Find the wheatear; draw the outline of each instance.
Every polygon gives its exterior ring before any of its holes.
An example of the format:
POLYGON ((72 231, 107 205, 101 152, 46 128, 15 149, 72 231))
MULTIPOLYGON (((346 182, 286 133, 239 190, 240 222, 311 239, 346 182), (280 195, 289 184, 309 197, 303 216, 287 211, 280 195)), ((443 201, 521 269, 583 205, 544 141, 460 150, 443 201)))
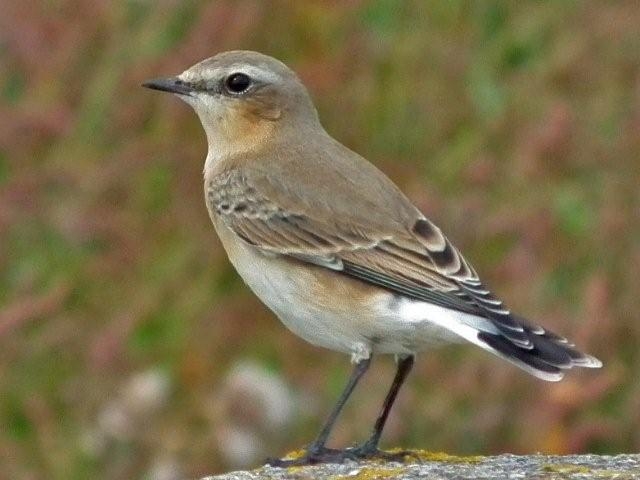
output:
POLYGON ((381 171, 333 138, 323 129, 309 94, 295 73, 277 59, 249 51, 224 52, 197 64, 177 76, 147 81, 145 87, 173 93, 193 107, 203 124, 209 146, 204 168, 204 187, 207 210, 229 258, 245 282, 291 331, 312 344, 349 354, 355 367, 351 378, 316 440, 309 445, 303 458, 273 462, 282 465, 313 463, 381 455, 377 447, 386 419, 400 387, 413 364, 415 354, 445 343, 470 342, 546 381, 559 381, 570 367, 600 368, 602 362, 575 349, 567 340, 510 312, 484 285, 473 268, 435 224, 425 217, 381 171), (325 444, 337 416, 375 354, 394 354, 398 362, 397 372, 369 439, 359 446, 343 450, 328 449, 325 444))

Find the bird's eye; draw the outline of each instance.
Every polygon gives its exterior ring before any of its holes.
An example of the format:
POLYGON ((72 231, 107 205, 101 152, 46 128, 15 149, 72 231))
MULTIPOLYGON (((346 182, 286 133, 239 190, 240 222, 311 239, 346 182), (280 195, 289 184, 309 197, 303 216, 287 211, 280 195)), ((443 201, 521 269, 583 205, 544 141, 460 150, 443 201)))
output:
POLYGON ((247 91, 251 84, 251 78, 247 75, 243 73, 233 73, 225 79, 225 86, 228 91, 233 94, 239 94, 243 93, 247 91))

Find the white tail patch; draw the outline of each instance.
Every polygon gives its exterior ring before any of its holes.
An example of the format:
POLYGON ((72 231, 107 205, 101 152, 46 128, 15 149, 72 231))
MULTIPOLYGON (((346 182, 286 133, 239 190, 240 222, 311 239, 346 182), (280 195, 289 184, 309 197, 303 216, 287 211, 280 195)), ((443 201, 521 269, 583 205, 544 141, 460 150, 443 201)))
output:
MULTIPOLYGON (((427 303, 408 299, 401 299, 397 307, 397 314, 404 321, 413 323, 428 322, 439 326, 450 331, 473 344, 506 360, 530 374, 545 381, 560 381, 564 376, 563 372, 551 373, 538 370, 517 359, 508 356, 496 350, 478 338, 478 332, 483 331, 495 334, 499 333, 497 329, 488 319, 444 308, 427 303)), ((595 368, 597 359, 593 359, 595 368)), ((588 366, 583 363, 579 366, 588 366)))

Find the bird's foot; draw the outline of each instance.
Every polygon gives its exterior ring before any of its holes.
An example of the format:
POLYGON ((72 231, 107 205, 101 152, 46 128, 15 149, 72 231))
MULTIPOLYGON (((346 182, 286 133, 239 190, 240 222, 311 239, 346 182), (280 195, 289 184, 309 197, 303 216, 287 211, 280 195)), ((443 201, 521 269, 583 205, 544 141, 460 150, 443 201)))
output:
POLYGON ((332 449, 324 447, 310 447, 310 448, 291 454, 284 458, 271 458, 267 459, 266 464, 275 467, 286 468, 288 467, 312 465, 326 463, 342 463, 349 457, 345 456, 346 450, 332 449))
POLYGON ((366 442, 360 446, 344 449, 332 449, 324 447, 313 447, 293 455, 280 459, 268 458, 266 464, 271 466, 285 468, 295 466, 302 466, 329 463, 343 463, 348 460, 352 461, 356 461, 364 459, 375 459, 389 461, 403 462, 405 458, 410 452, 404 450, 392 451, 383 451, 378 449, 375 445, 371 445, 366 442))
POLYGON ((411 454, 411 451, 401 450, 384 451, 377 448, 377 442, 373 443, 368 441, 360 445, 346 450, 347 454, 352 458, 357 459, 375 459, 389 461, 402 462, 405 460, 406 456, 411 454))

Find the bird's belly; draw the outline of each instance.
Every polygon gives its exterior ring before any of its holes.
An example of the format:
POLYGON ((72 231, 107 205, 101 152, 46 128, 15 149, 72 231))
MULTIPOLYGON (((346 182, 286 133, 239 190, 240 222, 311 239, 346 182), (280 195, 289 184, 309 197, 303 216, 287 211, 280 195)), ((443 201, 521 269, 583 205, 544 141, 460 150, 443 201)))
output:
POLYGON ((425 319, 421 321, 407 321, 396 307, 398 303, 393 294, 322 267, 261 253, 249 245, 235 239, 225 226, 219 226, 218 232, 231 262, 245 282, 267 307, 273 311, 288 329, 311 344, 357 356, 374 353, 395 354, 412 354, 436 345, 458 341, 458 337, 449 331, 425 319))

